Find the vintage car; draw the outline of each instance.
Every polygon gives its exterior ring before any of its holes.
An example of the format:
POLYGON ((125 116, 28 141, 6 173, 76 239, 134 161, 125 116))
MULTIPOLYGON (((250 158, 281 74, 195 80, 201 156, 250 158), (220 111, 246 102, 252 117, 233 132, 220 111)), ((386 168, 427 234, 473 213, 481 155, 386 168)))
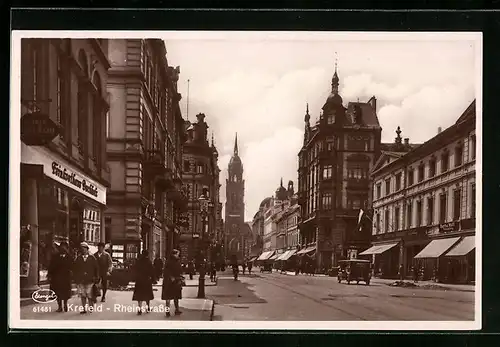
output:
POLYGON ((370 284, 371 276, 371 262, 367 260, 355 259, 351 259, 349 260, 342 260, 338 262, 338 272, 337 277, 340 284, 343 280, 347 281, 347 285, 352 281, 356 281, 357 285, 361 281, 365 282, 367 286, 370 284))

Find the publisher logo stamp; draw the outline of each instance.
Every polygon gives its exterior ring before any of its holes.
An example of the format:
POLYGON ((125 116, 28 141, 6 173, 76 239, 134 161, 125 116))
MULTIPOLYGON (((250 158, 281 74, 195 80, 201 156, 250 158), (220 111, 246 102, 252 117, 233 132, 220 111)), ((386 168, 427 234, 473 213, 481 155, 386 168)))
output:
POLYGON ((57 297, 57 296, 53 290, 47 289, 40 289, 32 293, 32 300, 38 303, 50 303, 56 301, 57 297))

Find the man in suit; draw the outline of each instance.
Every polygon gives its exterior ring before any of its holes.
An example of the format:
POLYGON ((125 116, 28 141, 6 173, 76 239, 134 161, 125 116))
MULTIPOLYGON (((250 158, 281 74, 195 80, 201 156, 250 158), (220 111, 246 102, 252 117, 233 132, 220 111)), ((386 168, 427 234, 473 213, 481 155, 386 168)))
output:
POLYGON ((81 311, 82 315, 86 313, 88 308, 90 312, 92 312, 95 299, 92 290, 93 284, 98 283, 99 275, 99 270, 98 263, 95 257, 89 253, 89 245, 85 242, 80 243, 81 253, 76 259, 74 265, 74 277, 78 288, 79 296, 80 294, 83 309, 81 311), (91 307, 87 307, 87 299, 89 304, 91 307))
POLYGON ((97 260, 99 268, 99 280, 101 285, 102 291, 102 295, 101 302, 105 302, 105 296, 107 291, 108 285, 109 276, 111 275, 112 267, 112 261, 111 257, 109 253, 104 251, 105 244, 101 242, 98 245, 98 252, 93 255, 97 260))

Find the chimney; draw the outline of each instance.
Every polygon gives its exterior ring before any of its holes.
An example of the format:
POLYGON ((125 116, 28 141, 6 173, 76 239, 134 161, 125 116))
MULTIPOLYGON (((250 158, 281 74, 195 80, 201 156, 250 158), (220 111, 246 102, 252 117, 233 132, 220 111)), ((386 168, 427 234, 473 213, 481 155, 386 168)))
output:
POLYGON ((437 133, 440 134, 442 132, 442 128, 440 127, 438 127, 437 133))
POLYGON ((409 138, 405 138, 404 140, 404 144, 405 146, 409 146, 409 138))

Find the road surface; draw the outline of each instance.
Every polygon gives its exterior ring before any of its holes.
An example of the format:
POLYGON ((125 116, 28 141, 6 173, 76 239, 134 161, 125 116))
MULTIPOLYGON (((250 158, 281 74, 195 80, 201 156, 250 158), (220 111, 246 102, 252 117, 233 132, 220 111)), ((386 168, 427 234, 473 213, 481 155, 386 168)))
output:
POLYGON ((406 288, 392 287, 382 283, 372 283, 368 286, 362 283, 358 285, 354 284, 338 283, 334 277, 291 276, 275 273, 240 275, 239 280, 235 282, 227 272, 219 277, 218 285, 207 290, 207 296, 216 301, 214 320, 265 320, 280 321, 284 320, 313 321, 424 321, 457 321, 474 320, 474 292, 467 292, 438 289, 406 288))

